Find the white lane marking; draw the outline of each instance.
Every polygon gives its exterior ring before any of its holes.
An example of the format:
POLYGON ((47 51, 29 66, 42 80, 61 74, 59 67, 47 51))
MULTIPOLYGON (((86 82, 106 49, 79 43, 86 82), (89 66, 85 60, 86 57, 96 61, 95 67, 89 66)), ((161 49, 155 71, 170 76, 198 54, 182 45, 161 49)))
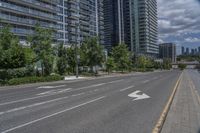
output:
POLYGON ((81 96, 79 95, 84 95, 86 93, 78 93, 80 94, 76 94, 72 95, 72 97, 81 96))
MULTIPOLYGON (((35 99, 49 96, 56 95, 57 93, 49 95, 44 95, 35 97, 27 98, 14 101, 7 102, 3 103, 0 103, 0 106, 5 105, 11 104, 15 103, 22 102, 35 99)), ((97 85, 92 85, 90 86, 88 86, 75 89, 67 91, 67 92, 76 91, 80 90, 87 89, 94 87, 97 87, 97 85)), ((103 85, 113 83, 119 82, 124 80, 122 78, 121 80, 117 80, 106 83, 102 83, 101 85, 103 85)), ((101 84, 98 84, 99 87, 100 85, 101 84)))
POLYGON ((13 112, 25 109, 37 106, 42 105, 49 103, 58 101, 63 100, 68 98, 68 96, 66 97, 64 97, 51 100, 38 103, 32 104, 33 105, 24 106, 16 108, 3 112, 0 113, 0 115, 3 115, 4 114, 13 112))
POLYGON ((114 83, 122 81, 124 81, 124 79, 120 79, 122 80, 117 80, 109 82, 107 83, 114 83))
POLYGON ((104 96, 97 98, 86 102, 72 107, 70 108, 68 108, 64 110, 54 113, 50 115, 45 116, 40 118, 26 123, 12 128, 8 129, 4 131, 1 132, 3 133, 7 133, 23 127, 33 124, 39 121, 41 121, 48 118, 61 114, 74 109, 84 106, 91 103, 95 102, 104 98, 106 97, 104 96))
POLYGON ((65 87, 67 85, 60 85, 56 86, 41 86, 35 89, 51 89, 56 88, 65 87))
MULTIPOLYGON (((34 97, 22 99, 14 101, 6 102, 4 103, 0 103, 0 106, 11 104, 15 103, 22 102, 26 101, 40 98, 50 96, 58 94, 56 93, 52 94, 46 95, 42 95, 34 97)), ((69 89, 71 89, 70 87, 69 89)))
POLYGON ((134 101, 138 100, 147 99, 151 97, 145 94, 146 93, 139 94, 137 94, 142 92, 139 90, 138 90, 134 92, 129 94, 128 96, 132 98, 136 98, 132 100, 134 101))
POLYGON ((120 92, 122 92, 135 87, 133 84, 132 86, 130 86, 126 88, 120 90, 120 92))
POLYGON ((147 83, 151 80, 146 80, 141 83, 147 83))
POLYGON ((67 91, 71 90, 71 88, 69 88, 65 89, 53 90, 48 91, 37 94, 38 95, 49 95, 47 94, 51 95, 61 93, 63 93, 67 91))
POLYGON ((102 83, 98 84, 92 85, 92 87, 96 87, 101 86, 106 84, 108 83, 102 83))

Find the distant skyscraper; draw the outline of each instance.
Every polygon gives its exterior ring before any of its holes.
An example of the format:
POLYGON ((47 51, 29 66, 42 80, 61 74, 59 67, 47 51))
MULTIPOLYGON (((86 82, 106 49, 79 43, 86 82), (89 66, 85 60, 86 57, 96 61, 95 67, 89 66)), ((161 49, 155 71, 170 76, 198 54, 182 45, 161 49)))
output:
POLYGON ((195 49, 191 49, 191 54, 194 55, 195 53, 195 49))
POLYGON ((190 52, 189 48, 186 48, 186 55, 189 55, 190 53, 190 52))
POLYGON ((200 55, 200 47, 198 47, 198 52, 200 55))
POLYGON ((183 47, 181 48, 182 52, 182 56, 183 55, 185 54, 185 47, 183 47))
POLYGON ((171 59, 172 62, 176 62, 176 45, 172 43, 163 43, 165 44, 160 44, 159 47, 159 54, 160 58, 164 58, 162 59, 166 58, 171 59))
POLYGON ((158 55, 159 49, 157 42, 157 1, 155 0, 104 0, 104 15, 105 39, 105 43, 107 47, 111 47, 119 43, 126 43, 131 51, 135 52, 137 54, 158 55))

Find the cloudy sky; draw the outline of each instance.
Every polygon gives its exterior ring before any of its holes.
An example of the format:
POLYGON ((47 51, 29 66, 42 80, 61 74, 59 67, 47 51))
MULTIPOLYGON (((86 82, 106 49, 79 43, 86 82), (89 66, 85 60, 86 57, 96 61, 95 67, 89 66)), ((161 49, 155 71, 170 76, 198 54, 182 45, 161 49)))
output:
POLYGON ((180 48, 182 45, 188 47, 196 47, 200 46, 200 0, 158 0, 158 12, 159 22, 158 20, 159 26, 159 43, 166 42, 172 42, 176 43, 179 47, 178 48, 180 52, 180 48))

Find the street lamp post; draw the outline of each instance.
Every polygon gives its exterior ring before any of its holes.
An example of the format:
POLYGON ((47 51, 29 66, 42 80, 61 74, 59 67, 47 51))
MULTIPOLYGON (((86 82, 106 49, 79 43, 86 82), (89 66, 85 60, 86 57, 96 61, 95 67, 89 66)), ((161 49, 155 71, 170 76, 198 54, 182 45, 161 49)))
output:
POLYGON ((75 50, 76 64, 76 78, 80 77, 79 76, 79 65, 78 67, 79 59, 78 50, 78 46, 77 46, 79 42, 78 37, 78 23, 76 23, 76 40, 77 42, 75 44, 75 50))

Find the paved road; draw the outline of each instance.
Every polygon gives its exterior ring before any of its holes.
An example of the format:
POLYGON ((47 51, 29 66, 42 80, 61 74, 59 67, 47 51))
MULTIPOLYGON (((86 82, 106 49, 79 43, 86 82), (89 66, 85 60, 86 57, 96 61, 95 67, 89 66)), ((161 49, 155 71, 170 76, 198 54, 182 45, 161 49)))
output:
POLYGON ((166 72, 161 72, 115 77, 102 78, 94 80, 90 80, 67 83, 59 83, 42 86, 37 85, 29 87, 24 87, 16 89, 8 89, 0 90, 0 132, 5 133, 150 133, 158 119, 168 99, 181 72, 179 71, 164 71, 166 72))

